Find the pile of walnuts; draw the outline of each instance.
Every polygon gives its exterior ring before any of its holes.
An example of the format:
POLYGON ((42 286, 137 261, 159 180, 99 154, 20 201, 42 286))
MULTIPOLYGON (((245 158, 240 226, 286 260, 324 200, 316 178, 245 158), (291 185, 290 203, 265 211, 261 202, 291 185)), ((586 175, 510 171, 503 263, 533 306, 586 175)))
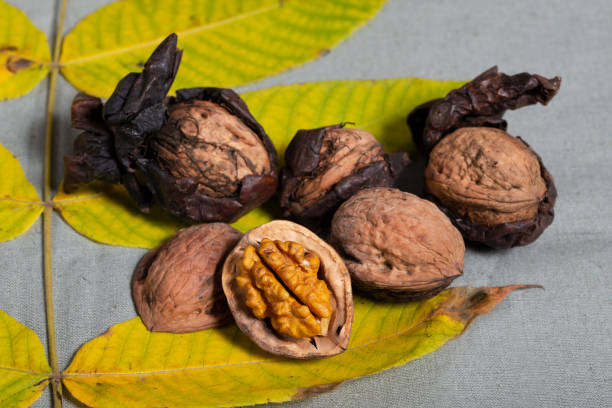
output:
POLYGON ((385 153, 382 144, 366 131, 339 124, 298 131, 285 152, 285 167, 278 171, 276 150, 266 132, 251 114, 243 100, 232 89, 198 88, 178 90, 175 97, 166 97, 182 59, 175 34, 160 43, 140 73, 131 73, 121 80, 108 102, 80 93, 72 105, 72 126, 84 131, 75 141, 74 154, 65 158, 65 189, 69 192, 95 179, 124 185, 142 211, 148 212, 155 203, 176 216, 201 224, 184 229, 143 257, 132 278, 132 293, 140 318, 150 330, 181 333, 215 327, 233 321, 260 347, 268 352, 296 358, 315 358, 339 354, 348 347, 353 314, 353 288, 376 298, 399 301, 431 298, 463 273, 466 240, 503 248, 532 243, 552 221, 556 193, 554 182, 538 155, 521 139, 505 133, 504 111, 536 103, 547 104, 560 87, 560 79, 527 74, 505 75, 492 68, 446 96, 418 106, 407 118, 414 139, 427 155, 424 199, 392 187, 410 163, 407 153, 385 153), (275 196, 285 216, 296 222, 278 219, 242 234, 227 224, 275 196))

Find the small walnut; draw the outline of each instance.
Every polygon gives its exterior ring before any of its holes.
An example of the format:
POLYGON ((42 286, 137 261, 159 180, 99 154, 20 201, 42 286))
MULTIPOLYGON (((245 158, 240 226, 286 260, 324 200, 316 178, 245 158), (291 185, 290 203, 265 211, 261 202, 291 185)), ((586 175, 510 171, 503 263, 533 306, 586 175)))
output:
POLYGON ((305 254, 303 245, 295 242, 272 241, 264 237, 257 251, 252 245, 246 247, 242 260, 238 266, 239 274, 236 278, 236 282, 245 292, 246 304, 252 309, 255 316, 261 319, 269 317, 272 325, 277 332, 294 337, 309 337, 324 334, 332 312, 329 289, 325 283, 317 278, 320 263, 316 255, 311 253, 305 254))
POLYGON ((132 280, 132 294, 139 315, 149 330, 179 333, 195 331, 222 325, 232 320, 221 286, 221 268, 226 256, 240 239, 243 234, 226 224, 220 223, 211 223, 191 227, 180 230, 170 239, 145 255, 137 267, 132 280))
POLYGON ((389 188, 374 188, 361 191, 345 202, 333 216, 330 241, 344 259, 356 287, 378 298, 411 300, 431 297, 439 292, 462 274, 465 250, 464 242, 459 232, 435 205, 412 194, 389 188))
POLYGON ((280 203, 286 215, 310 224, 315 224, 333 213, 342 202, 361 189, 377 186, 392 186, 400 171, 410 162, 406 152, 389 155, 384 152, 383 147, 370 133, 359 129, 345 128, 341 124, 315 129, 298 131, 285 152, 286 165, 281 176, 280 203))
POLYGON ((484 127, 465 127, 457 130, 442 139, 431 152, 425 174, 426 185, 428 192, 437 198, 440 203, 462 217, 466 217, 473 223, 491 226, 503 223, 532 219, 536 216, 540 202, 544 199, 547 188, 546 183, 542 177, 539 161, 530 149, 520 140, 499 129, 484 127))
POLYGON ((329 356, 343 352, 348 345, 353 314, 352 293, 349 273, 340 256, 327 244, 309 230, 295 223, 279 220, 265 224, 246 233, 227 258, 223 267, 222 283, 230 309, 238 326, 261 348, 272 353, 297 358, 311 358, 329 356))

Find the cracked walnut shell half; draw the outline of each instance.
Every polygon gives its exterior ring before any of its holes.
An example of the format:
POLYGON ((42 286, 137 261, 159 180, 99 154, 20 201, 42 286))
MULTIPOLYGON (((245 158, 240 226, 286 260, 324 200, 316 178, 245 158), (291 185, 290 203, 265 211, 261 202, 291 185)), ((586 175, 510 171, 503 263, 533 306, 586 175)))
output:
POLYGON ((296 358, 314 358, 334 355, 343 352, 348 345, 352 322, 353 310, 352 292, 349 273, 341 258, 334 249, 305 227, 288 221, 276 220, 247 232, 227 258, 223 267, 222 284, 230 309, 239 328, 259 346, 270 353, 296 358))
POLYGON ((344 203, 335 214, 332 223, 330 241, 344 259, 356 288, 378 298, 389 300, 412 300, 428 298, 440 292, 462 273, 464 261, 465 247, 461 235, 446 216, 433 203, 397 189, 385 188, 373 188, 360 191, 344 203))
POLYGON ((211 223, 191 227, 180 230, 170 239, 146 254, 138 264, 132 280, 132 294, 138 313, 146 327, 152 331, 180 333, 190 332, 220 326, 231 321, 231 316, 221 286, 221 268, 226 257, 243 235, 239 231, 223 223, 211 223))

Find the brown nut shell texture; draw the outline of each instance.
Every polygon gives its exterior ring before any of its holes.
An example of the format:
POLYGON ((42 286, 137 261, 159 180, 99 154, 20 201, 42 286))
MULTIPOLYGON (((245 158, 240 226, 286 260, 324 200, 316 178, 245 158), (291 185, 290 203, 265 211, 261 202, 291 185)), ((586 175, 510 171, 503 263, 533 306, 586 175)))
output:
POLYGON ((409 159, 406 153, 385 154, 382 145, 369 133, 361 129, 344 128, 344 123, 315 129, 297 131, 285 153, 286 166, 281 173, 280 204, 286 215, 308 223, 316 222, 332 214, 342 202, 361 189, 378 186, 391 186, 403 168, 408 165, 409 159))
POLYGON ((178 333, 190 332, 223 325, 232 319, 221 286, 221 271, 224 259, 242 237, 242 233, 224 223, 211 223, 191 227, 180 230, 170 239, 145 255, 137 266, 132 281, 132 295, 139 315, 148 330, 178 333))
POLYGON ((332 221, 331 242, 343 257, 352 277, 355 288, 382 299, 416 300, 433 296, 445 288, 456 278, 462 274, 464 261, 465 247, 460 233, 436 205, 412 194, 389 188, 374 188, 361 191, 349 199, 338 209, 332 221))
POLYGON ((343 352, 348 346, 353 314, 353 303, 350 276, 339 254, 315 234, 302 226, 288 221, 276 220, 247 232, 227 258, 223 267, 222 284, 230 309, 239 328, 261 348, 271 353, 296 358, 314 358, 334 355, 343 352))
POLYGON ((481 242, 495 248, 505 248, 532 243, 553 220, 556 191, 553 179, 542 163, 540 158, 522 139, 514 137, 498 129, 484 127, 468 128, 459 129, 443 138, 431 152, 425 173, 426 193, 450 218, 467 240, 481 242))

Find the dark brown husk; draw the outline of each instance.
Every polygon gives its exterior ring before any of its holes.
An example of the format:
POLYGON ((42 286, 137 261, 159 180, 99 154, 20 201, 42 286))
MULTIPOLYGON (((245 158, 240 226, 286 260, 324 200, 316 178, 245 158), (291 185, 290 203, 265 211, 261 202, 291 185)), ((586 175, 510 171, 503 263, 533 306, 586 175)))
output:
MULTIPOLYGON (((78 185, 96 180, 123 184, 135 200, 142 211, 148 212, 154 202, 169 212, 179 217, 198 222, 231 221, 267 200, 275 192, 277 184, 276 151, 271 141, 261 126, 252 116, 243 100, 233 90, 217 88, 197 88, 178 90, 175 97, 166 97, 178 69, 182 52, 176 48, 177 38, 173 33, 159 45, 145 65, 142 73, 130 73, 121 80, 110 99, 103 105, 100 99, 84 94, 77 95, 72 106, 72 127, 86 131, 77 137, 74 146, 74 153, 65 157, 65 175, 64 190, 71 193, 78 185), (175 178, 153 161, 155 153, 150 146, 151 136, 160 130, 168 120, 168 108, 173 105, 188 102, 194 100, 210 101, 222 107, 237 118, 259 137, 269 157, 270 173, 256 176, 245 176, 240 182, 241 187, 236 193, 221 197, 213 197, 198 190, 198 179, 191 177, 175 178)), ((177 129, 177 139, 182 136, 177 129)))
POLYGON ((342 179, 325 192, 314 205, 304 208, 299 205, 299 199, 296 195, 296 190, 305 182, 321 175, 323 171, 320 164, 323 157, 322 148, 324 138, 328 132, 343 128, 345 123, 334 125, 314 129, 306 129, 298 131, 287 148, 285 155, 286 166, 281 173, 281 185, 279 190, 280 204, 284 211, 284 215, 295 219, 313 227, 323 224, 327 224, 336 209, 345 201, 357 192, 363 189, 380 186, 387 187, 393 186, 395 181, 401 172, 410 162, 407 153, 402 152, 390 154, 384 153, 381 143, 371 146, 380 150, 379 158, 375 162, 363 167, 353 169, 350 174, 342 179))

